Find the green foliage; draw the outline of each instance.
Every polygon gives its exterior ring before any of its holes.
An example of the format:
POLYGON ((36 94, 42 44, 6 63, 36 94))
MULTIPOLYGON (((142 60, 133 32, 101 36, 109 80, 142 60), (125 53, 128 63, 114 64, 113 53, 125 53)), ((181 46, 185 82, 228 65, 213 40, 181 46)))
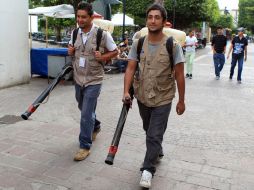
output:
MULTIPOLYGON (((187 28, 193 25, 193 23, 202 21, 213 22, 219 17, 219 9, 218 5, 217 0, 175 0, 177 2, 176 3, 174 7, 174 0, 169 0, 164 0, 164 4, 167 10, 168 14, 168 18, 170 22, 173 22, 173 10, 175 10, 175 28, 184 29, 182 28, 187 28)), ((127 13, 134 15, 135 19, 135 23, 138 24, 145 25, 146 10, 148 6, 152 4, 155 0, 127 0, 126 3, 126 9, 127 13)))
POLYGON ((253 20, 254 14, 254 0, 239 0, 239 18, 238 25, 242 27, 246 27, 247 28, 253 32, 254 32, 254 24, 253 20))
POLYGON ((216 27, 220 26, 224 28, 227 28, 232 29, 233 27, 233 17, 230 15, 226 15, 222 14, 224 15, 220 15, 218 18, 211 26, 214 32, 215 30, 216 32, 216 27))

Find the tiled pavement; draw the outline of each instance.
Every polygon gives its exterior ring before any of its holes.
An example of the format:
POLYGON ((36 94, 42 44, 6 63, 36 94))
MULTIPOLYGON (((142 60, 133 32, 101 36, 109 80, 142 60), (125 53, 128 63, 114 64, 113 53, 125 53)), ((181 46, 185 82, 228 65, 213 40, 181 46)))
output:
MULTIPOLYGON (((6 124, 0 119, 0 190, 7 190, 136 190, 140 189, 138 185, 140 177, 139 168, 143 160, 145 149, 145 136, 141 126, 141 122, 136 102, 130 111, 125 126, 117 155, 113 166, 109 166, 104 163, 107 153, 121 109, 121 100, 123 85, 123 74, 105 75, 104 83, 97 107, 97 114, 102 123, 103 128, 92 148, 91 155, 83 162, 73 162, 73 156, 78 147, 79 119, 80 115, 74 97, 74 89, 70 81, 59 85, 52 93, 47 104, 41 105, 28 121, 21 121, 11 124, 6 124)), ((208 47, 198 52, 194 67, 193 79, 186 81, 186 113, 182 116, 177 116, 175 112, 175 100, 173 106, 163 144, 165 156, 158 166, 151 189, 156 190, 254 190, 254 86, 253 45, 251 45, 247 62, 244 67, 242 84, 237 84, 236 79, 229 81, 228 77, 230 64, 228 60, 219 81, 214 79, 212 60, 212 55, 208 47)), ((33 78, 29 84, 0 90, 0 118, 9 115, 19 116, 47 85, 47 79, 33 78)))

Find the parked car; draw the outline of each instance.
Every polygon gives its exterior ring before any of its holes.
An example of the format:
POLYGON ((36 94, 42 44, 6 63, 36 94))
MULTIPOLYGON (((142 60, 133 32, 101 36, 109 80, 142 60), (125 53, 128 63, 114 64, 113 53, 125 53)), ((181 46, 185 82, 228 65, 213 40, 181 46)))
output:
POLYGON ((57 44, 56 37, 57 36, 49 36, 47 41, 49 42, 47 43, 53 44, 57 44))
POLYGON ((68 47, 69 42, 71 38, 69 37, 63 37, 61 42, 57 42, 58 45, 64 47, 68 47))

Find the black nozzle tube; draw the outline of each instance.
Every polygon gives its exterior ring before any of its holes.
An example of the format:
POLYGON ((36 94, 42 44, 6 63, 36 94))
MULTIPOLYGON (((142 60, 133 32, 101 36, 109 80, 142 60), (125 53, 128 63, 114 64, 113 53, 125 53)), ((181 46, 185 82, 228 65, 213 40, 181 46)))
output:
POLYGON ((26 112, 21 115, 21 116, 24 120, 28 120, 28 119, 31 114, 31 113, 26 111, 26 112))
POLYGON ((105 163, 109 165, 113 165, 115 155, 113 154, 111 154, 109 153, 105 161, 105 163))

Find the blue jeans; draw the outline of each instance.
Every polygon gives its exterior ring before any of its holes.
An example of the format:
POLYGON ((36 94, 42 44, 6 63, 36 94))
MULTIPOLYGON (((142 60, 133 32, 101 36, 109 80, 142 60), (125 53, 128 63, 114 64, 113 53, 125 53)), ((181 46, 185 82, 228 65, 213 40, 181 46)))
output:
POLYGON ((90 148, 92 144, 92 134, 94 130, 96 130, 95 124, 97 124, 97 127, 99 127, 98 123, 101 123, 97 120, 96 122, 96 116, 95 112, 97 101, 97 99, 100 93, 101 89, 101 84, 86 86, 88 87, 82 87, 76 84, 75 87, 76 95, 76 99, 78 103, 78 106, 81 112, 80 129, 79 140, 80 144, 80 148, 86 149, 90 149, 90 148))
POLYGON ((162 152, 162 146, 163 136, 166 130, 167 126, 168 118, 170 113, 171 107, 171 103, 164 105, 156 107, 148 107, 138 101, 139 112, 143 122, 143 129, 145 130, 146 134, 146 146, 147 148, 143 166, 140 170, 143 171, 143 170, 147 170, 153 174, 154 174, 156 170, 155 165, 157 161, 158 157, 162 152))
POLYGON ((215 53, 213 56, 214 61, 215 73, 216 76, 220 76, 220 73, 223 68, 223 67, 225 63, 225 55, 222 53, 215 53))
POLYGON ((120 72, 124 72, 126 69, 128 62, 127 60, 117 60, 116 64, 120 72))
POLYGON ((234 74, 234 70, 238 60, 238 71, 237 80, 240 81, 241 81, 241 77, 243 66, 244 59, 244 55, 238 56, 240 55, 234 55, 233 53, 232 58, 230 73, 230 78, 232 78, 234 74))

